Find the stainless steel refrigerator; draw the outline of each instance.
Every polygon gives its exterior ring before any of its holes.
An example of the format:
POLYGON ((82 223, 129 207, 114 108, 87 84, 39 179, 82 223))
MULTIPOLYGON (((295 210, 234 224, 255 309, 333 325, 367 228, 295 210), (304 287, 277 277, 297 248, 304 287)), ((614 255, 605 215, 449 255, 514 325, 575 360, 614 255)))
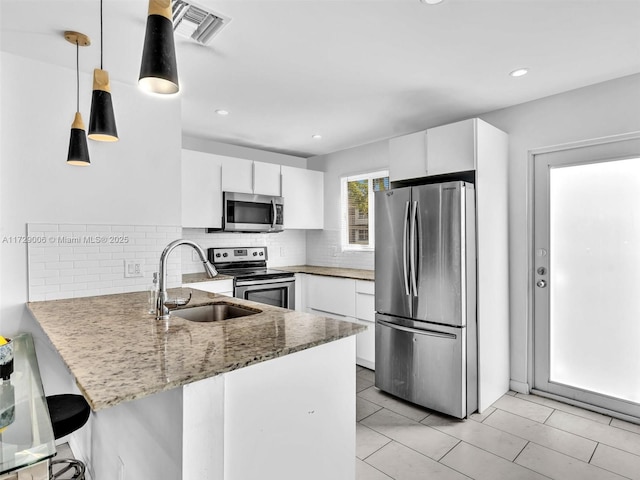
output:
POLYGON ((375 301, 376 313, 375 336, 375 384, 379 389, 416 404, 459 418, 467 417, 477 409, 476 258, 475 235, 475 197, 473 184, 457 181, 393 189, 375 193, 375 301))

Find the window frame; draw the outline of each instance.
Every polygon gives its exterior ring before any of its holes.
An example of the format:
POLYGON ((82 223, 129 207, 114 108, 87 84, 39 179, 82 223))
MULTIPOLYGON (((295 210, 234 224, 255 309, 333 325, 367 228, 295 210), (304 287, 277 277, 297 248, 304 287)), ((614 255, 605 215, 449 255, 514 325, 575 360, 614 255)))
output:
POLYGON ((385 169, 341 177, 341 200, 340 204, 341 214, 341 251, 359 251, 366 252, 375 250, 375 235, 371 232, 375 232, 375 213, 373 183, 373 179, 380 178, 389 177, 389 171, 385 169), (348 182, 368 180, 368 193, 367 197, 368 205, 368 242, 366 245, 360 244, 351 244, 349 241, 349 219, 348 196, 348 182))

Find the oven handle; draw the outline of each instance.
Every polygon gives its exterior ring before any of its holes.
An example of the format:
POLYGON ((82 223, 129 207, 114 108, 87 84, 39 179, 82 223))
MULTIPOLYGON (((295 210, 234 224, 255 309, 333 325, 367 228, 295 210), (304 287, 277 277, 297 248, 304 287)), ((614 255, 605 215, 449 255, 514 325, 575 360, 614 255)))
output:
POLYGON ((281 283, 284 287, 288 284, 295 283, 295 277, 293 278, 283 277, 285 278, 268 279, 260 280, 256 280, 236 281, 236 286, 238 287, 258 285, 269 284, 274 284, 281 283))

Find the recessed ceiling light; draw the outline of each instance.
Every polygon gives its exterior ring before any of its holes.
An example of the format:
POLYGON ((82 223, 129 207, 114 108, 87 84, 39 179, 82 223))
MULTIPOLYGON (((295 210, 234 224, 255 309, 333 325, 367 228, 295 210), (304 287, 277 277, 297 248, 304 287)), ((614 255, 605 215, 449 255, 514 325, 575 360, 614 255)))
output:
POLYGON ((317 140, 322 139, 322 135, 318 134, 314 134, 313 136, 312 134, 312 138, 317 140))
POLYGON ((215 111, 218 115, 226 116, 227 115, 230 113, 229 111, 221 109, 219 109, 215 111))
POLYGON ((433 5, 438 4, 443 2, 443 0, 420 0, 421 2, 421 3, 433 5))
POLYGON ((510 72, 509 75, 513 77, 520 77, 525 75, 528 73, 528 69, 526 68, 520 68, 510 72))

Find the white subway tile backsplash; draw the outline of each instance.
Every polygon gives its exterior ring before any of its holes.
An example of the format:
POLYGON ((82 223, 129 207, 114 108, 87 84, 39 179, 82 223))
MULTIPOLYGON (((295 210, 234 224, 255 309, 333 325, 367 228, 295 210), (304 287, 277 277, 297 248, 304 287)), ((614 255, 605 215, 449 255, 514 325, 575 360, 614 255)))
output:
MULTIPOLYGON (((206 233, 205 229, 183 229, 178 226, 120 225, 28 224, 27 234, 47 241, 28 244, 29 272, 29 300, 34 301, 89 296, 145 290, 151 284, 153 272, 158 271, 160 254, 167 244, 176 239, 183 238, 196 242, 205 249, 213 247, 241 247, 266 246, 268 250, 268 265, 273 268, 306 264, 311 265, 366 269, 374 269, 374 252, 342 252, 340 246, 340 232, 330 230, 316 231, 292 230, 271 234, 206 233), (124 260, 139 260, 142 264, 143 277, 124 278, 124 260)), ((169 258, 167 268, 167 282, 170 287, 181 285, 182 273, 197 273, 203 271, 201 263, 191 248, 181 247, 179 252, 173 252, 169 258)))
MULTIPOLYGON (((29 301, 37 301, 90 296, 146 290, 151 283, 153 273, 158 271, 160 254, 169 242, 182 237, 182 228, 177 226, 57 224, 27 224, 27 236, 40 238, 39 243, 28 243, 29 285, 29 301), (144 277, 124 278, 124 259, 140 260, 144 277)), ((180 253, 174 253, 168 259, 167 286, 172 287, 181 285, 182 267, 180 253)))
POLYGON ((111 226, 109 225, 86 225, 86 231, 89 232, 111 232, 111 226))
POLYGON ((307 264, 312 265, 332 267, 350 268, 372 270, 374 269, 374 251, 342 251, 341 246, 341 232, 338 230, 314 230, 307 233, 307 264))
MULTIPOLYGON (((306 238, 307 232, 303 230, 286 230, 282 232, 265 234, 227 233, 223 232, 211 233, 206 233, 205 229, 196 229, 184 228, 181 237, 194 241, 204 249, 215 247, 243 247, 266 246, 268 255, 267 263, 269 267, 301 265, 306 263, 306 238)), ((182 273, 195 273, 202 272, 203 268, 200 260, 194 260, 192 249, 182 248, 182 273)))
POLYGON ((61 232, 81 232, 86 231, 86 225, 72 225, 65 224, 61 225, 58 225, 58 231, 61 232))
POLYGON ((153 226, 135 226, 134 229, 135 232, 155 232, 157 231, 157 227, 153 226))
POLYGON ((59 225, 57 224, 37 224, 37 229, 33 230, 33 233, 30 232, 31 235, 36 235, 40 232, 55 232, 59 231, 58 229, 59 225))

